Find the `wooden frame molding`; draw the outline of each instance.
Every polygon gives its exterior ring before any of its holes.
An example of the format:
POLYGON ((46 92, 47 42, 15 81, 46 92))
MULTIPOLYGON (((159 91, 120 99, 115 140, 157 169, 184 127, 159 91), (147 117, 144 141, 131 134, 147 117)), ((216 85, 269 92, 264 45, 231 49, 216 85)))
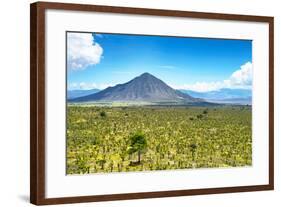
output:
POLYGON ((274 96, 274 69, 274 17, 255 16, 228 14, 209 13, 182 11, 152 9, 136 8, 118 7, 60 3, 37 2, 30 5, 30 98, 30 188, 30 202, 37 205, 72 203, 131 199, 136 199, 162 197, 182 196, 204 194, 211 194, 228 193, 252 191, 273 190, 274 188, 274 96), (255 22, 262 22, 269 23, 269 115, 269 183, 265 185, 231 187, 188 190, 165 191, 121 194, 112 194, 88 196, 67 197, 59 198, 46 198, 45 195, 45 113, 45 13, 47 9, 82 11, 88 11, 113 13, 132 14, 158 16, 169 16, 208 19, 229 20, 255 22))

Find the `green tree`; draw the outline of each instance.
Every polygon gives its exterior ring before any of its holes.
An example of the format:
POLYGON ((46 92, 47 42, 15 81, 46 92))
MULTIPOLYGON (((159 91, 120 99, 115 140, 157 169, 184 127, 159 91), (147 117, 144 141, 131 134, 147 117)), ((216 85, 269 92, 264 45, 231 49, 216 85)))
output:
POLYGON ((202 114, 198 114, 197 117, 197 119, 202 119, 203 117, 203 115, 202 114))
POLYGON ((204 115, 208 114, 208 108, 204 110, 203 113, 204 114, 206 114, 204 115))
POLYGON ((102 117, 106 117, 106 113, 107 112, 103 111, 101 112, 100 113, 101 118, 102 117))
POLYGON ((103 155, 99 154, 96 159, 96 162, 99 166, 100 164, 101 170, 104 170, 104 166, 106 162, 105 157, 103 155))
POLYGON ((140 163, 141 159, 141 154, 146 150, 147 146, 147 142, 145 136, 141 133, 136 133, 136 134, 130 137, 129 148, 128 147, 128 152, 130 155, 137 152, 138 154, 138 163, 140 163))
POLYGON ((194 162, 195 158, 195 153, 198 146, 196 145, 198 144, 193 143, 189 145, 189 146, 191 150, 192 155, 192 159, 194 162))
POLYGON ((76 155, 76 165, 78 169, 77 169, 79 173, 86 174, 84 173, 89 173, 90 171, 89 161, 89 157, 85 156, 87 155, 81 154, 83 155, 76 155))

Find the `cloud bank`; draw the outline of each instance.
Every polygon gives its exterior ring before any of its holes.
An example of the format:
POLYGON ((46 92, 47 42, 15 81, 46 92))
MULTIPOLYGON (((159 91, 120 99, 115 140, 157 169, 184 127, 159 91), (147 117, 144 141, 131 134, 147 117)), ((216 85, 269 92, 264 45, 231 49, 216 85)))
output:
POLYGON ((176 86, 172 85, 173 88, 180 89, 191 90, 199 92, 215 91, 219 90, 223 88, 242 89, 251 89, 252 87, 252 63, 250 62, 246 62, 248 63, 243 64, 240 68, 231 74, 231 76, 227 79, 222 81, 210 82, 197 82, 194 84, 175 85, 176 86))
POLYGON ((67 33, 67 68, 70 70, 82 70, 91 65, 95 65, 99 63, 101 59, 103 53, 103 49, 99 44, 95 42, 93 35, 90 33, 67 33))
POLYGON ((240 67, 240 69, 234 72, 231 76, 229 80, 231 85, 236 86, 248 86, 252 85, 252 63, 250 62, 248 62, 246 63, 240 67))
POLYGON ((86 82, 82 82, 78 83, 74 82, 68 85, 68 90, 84 90, 97 89, 102 90, 110 86, 113 86, 117 84, 109 83, 101 83, 99 84, 86 82))

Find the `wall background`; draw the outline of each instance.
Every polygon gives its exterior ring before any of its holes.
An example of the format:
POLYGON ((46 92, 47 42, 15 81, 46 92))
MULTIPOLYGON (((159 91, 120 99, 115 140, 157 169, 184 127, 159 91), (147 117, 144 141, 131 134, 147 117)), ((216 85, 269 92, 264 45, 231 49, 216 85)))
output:
MULTIPOLYGON (((1 96, 0 118, 0 206, 11 207, 19 206, 23 207, 28 206, 33 206, 29 202, 29 88, 29 4, 33 1, 13 0, 8 1, 2 1, 0 9, 0 22, 1 26, 0 39, 0 98, 1 96)), ((95 203, 64 205, 70 206, 124 207, 129 206, 175 206, 179 207, 184 206, 218 206, 216 207, 225 206, 231 207, 244 206, 279 206, 281 199, 281 173, 280 162, 281 152, 279 148, 281 143, 279 139, 280 135, 280 102, 281 76, 280 72, 281 62, 279 58, 281 54, 280 48, 281 42, 281 17, 279 1, 269 0, 235 0, 230 1, 222 0, 188 0, 184 1, 178 0, 133 0, 129 1, 123 0, 79 0, 59 0, 64 2, 99 4, 118 6, 143 7, 153 8, 213 12, 230 13, 256 15, 266 15, 275 17, 275 191, 211 195, 185 197, 120 201, 95 203)))

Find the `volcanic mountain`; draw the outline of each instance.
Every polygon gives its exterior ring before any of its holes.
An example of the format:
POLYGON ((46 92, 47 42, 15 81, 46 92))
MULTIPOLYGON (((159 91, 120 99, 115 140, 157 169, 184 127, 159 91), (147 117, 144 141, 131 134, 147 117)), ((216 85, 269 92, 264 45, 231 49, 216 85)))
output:
POLYGON ((142 101, 147 102, 183 102, 185 103, 204 102, 203 99, 194 98, 187 94, 174 89, 169 86, 161 80, 152 75, 148 73, 143 73, 143 74, 135 78, 128 82, 123 84, 119 84, 113 87, 109 87, 103 90, 96 93, 77 98, 71 99, 70 102, 93 102, 97 101, 106 102, 129 102, 131 101, 138 102, 142 101))

